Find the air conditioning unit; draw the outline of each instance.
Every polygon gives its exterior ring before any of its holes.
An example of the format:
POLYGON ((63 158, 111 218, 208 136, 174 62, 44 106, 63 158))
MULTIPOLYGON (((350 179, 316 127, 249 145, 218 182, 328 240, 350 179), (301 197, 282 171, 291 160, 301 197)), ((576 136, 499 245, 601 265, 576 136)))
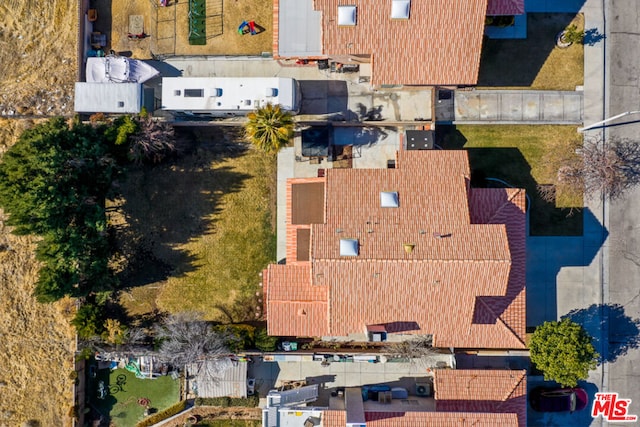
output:
POLYGON ((431 383, 425 382, 423 383, 416 383, 416 393, 415 391, 416 396, 423 397, 427 397, 431 396, 431 383))

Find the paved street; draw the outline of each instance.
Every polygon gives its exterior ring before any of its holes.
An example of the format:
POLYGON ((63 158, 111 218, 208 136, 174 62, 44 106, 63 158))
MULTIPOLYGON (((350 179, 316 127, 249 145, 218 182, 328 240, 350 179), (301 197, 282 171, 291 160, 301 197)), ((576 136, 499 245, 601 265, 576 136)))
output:
MULTIPOLYGON (((607 211, 609 228, 608 260, 608 292, 603 301, 609 306, 609 317, 605 318, 604 327, 609 336, 607 358, 608 381, 605 385, 607 390, 617 392, 624 398, 632 399, 631 414, 640 415, 640 351, 638 347, 638 326, 633 321, 640 317, 640 199, 640 188, 635 188, 620 199, 611 203, 607 211)), ((608 106, 605 117, 609 117, 623 112, 640 110, 640 6, 636 0, 607 0, 608 7, 607 22, 607 40, 608 106)), ((639 115, 632 115, 613 123, 603 131, 606 137, 632 138, 637 141, 640 132, 639 115)))

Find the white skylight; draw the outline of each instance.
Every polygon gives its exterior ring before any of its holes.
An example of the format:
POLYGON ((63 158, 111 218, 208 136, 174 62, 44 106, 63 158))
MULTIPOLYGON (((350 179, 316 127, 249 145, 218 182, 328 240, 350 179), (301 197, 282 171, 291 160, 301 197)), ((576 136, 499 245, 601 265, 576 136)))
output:
POLYGON ((380 199, 381 207, 390 208, 398 208, 399 206, 398 192, 381 192, 380 195, 380 199))
POLYGON ((338 26, 356 26, 356 6, 352 5, 342 5, 338 7, 338 26))
POLYGON ((393 19, 408 19, 410 11, 410 0, 392 0, 392 4, 391 17, 393 19))
POLYGON ((358 252, 359 248, 358 241, 357 239, 340 239, 340 256, 358 256, 358 252))

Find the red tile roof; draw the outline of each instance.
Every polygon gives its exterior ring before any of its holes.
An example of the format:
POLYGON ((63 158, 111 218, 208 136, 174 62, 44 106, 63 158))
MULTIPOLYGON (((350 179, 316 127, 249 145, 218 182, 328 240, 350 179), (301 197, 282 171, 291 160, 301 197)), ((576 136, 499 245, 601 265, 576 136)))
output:
POLYGON ((525 13, 525 7, 524 0, 488 0, 487 15, 493 16, 502 15, 519 15, 525 13))
POLYGON ((332 56, 343 55, 347 56, 372 55, 372 84, 443 85, 475 85, 477 80, 487 4, 487 0, 415 0, 411 2, 409 20, 391 20, 391 0, 374 1, 368 0, 355 0, 347 2, 336 0, 314 0, 314 9, 322 11, 322 37, 323 53, 332 56), (338 4, 356 5, 357 24, 352 27, 338 27, 337 22, 338 4))
POLYGON ((281 322, 272 322, 268 324, 270 334, 285 336, 289 335, 300 336, 307 336, 324 335, 328 333, 328 291, 326 287, 312 286, 310 278, 311 267, 309 263, 300 263, 296 265, 269 265, 267 269, 263 271, 263 290, 268 302, 266 316, 272 319, 281 319, 281 322))
POLYGON ((296 227, 290 223, 292 202, 289 192, 287 202, 287 266, 270 266, 265 276, 268 328, 271 335, 340 336, 364 332, 366 325, 385 324, 388 332, 434 334, 434 345, 442 347, 493 348, 524 348, 525 320, 524 277, 525 259, 524 254, 525 234, 524 191, 515 189, 470 189, 468 159, 465 151, 398 152, 397 169, 355 170, 329 169, 326 175, 325 208, 325 224, 311 224, 310 262, 296 261, 296 227), (359 253, 358 257, 343 257, 338 254, 342 238, 358 238, 359 253), (399 208, 380 208, 380 191, 398 191, 399 208), (413 244, 412 253, 405 252, 404 243, 413 244), (308 314, 300 316, 301 303, 307 308, 308 314), (293 268, 296 273, 288 275, 279 271, 293 268))
MULTIPOLYGON (((506 370, 439 370, 435 372, 434 385, 436 404, 436 411, 378 412, 365 412, 367 427, 423 427, 472 426, 498 427, 517 426, 522 427, 526 426, 526 371, 506 370)), ((323 412, 323 427, 343 427, 346 422, 346 411, 331 410, 323 412)))
POLYGON ((526 371, 510 370, 437 370, 435 374, 434 385, 437 411, 462 412, 480 412, 511 413, 517 415, 518 425, 526 426, 526 371))
MULTIPOLYGON (((480 413, 460 412, 456 413, 448 412, 365 412, 365 418, 367 427, 466 427, 470 426, 479 427, 498 427, 517 426, 517 418, 515 414, 507 413, 480 413)), ((346 424, 346 411, 331 410, 323 412, 323 427, 344 427, 346 424)))

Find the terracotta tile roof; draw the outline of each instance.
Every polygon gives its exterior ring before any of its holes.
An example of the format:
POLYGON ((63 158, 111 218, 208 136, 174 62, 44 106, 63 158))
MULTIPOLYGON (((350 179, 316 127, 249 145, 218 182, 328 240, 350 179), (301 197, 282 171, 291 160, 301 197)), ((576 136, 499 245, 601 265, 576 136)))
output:
MULTIPOLYGON (((526 423, 526 370, 439 370, 435 372, 434 385, 436 404, 436 410, 428 412, 413 411, 401 412, 365 412, 367 427, 407 427, 446 426, 485 426, 490 427, 517 426, 524 427, 526 423)), ((346 421, 346 411, 323 411, 323 427, 344 426, 346 421)))
POLYGON ((269 265, 267 269, 263 271, 263 291, 267 301, 267 317, 273 319, 282 319, 282 322, 268 322, 268 334, 273 335, 285 335, 313 336, 317 334, 323 335, 328 332, 328 287, 311 285, 310 275, 311 269, 310 263, 301 263, 294 265, 269 265))
POLYGON ((409 20, 391 20, 391 0, 374 1, 368 0, 355 0, 346 2, 339 0, 314 0, 314 9, 322 11, 322 38, 323 52, 329 56, 346 55, 372 55, 372 84, 445 85, 475 85, 477 80, 487 4, 487 0, 415 0, 411 2, 409 20), (338 4, 356 5, 357 25, 350 27, 338 27, 337 22, 338 4))
MULTIPOLYGON (((499 427, 518 426, 517 414, 509 413, 434 412, 365 412, 365 418, 367 427, 466 427, 470 426, 479 427, 499 427)), ((346 423, 346 411, 330 410, 323 412, 323 416, 322 423, 323 427, 344 427, 346 423)))
POLYGON ((440 370, 435 372, 434 385, 437 411, 464 412, 479 412, 512 413, 517 415, 519 426, 526 426, 526 370, 440 370))
POLYGON ((311 229, 310 262, 298 261, 296 257, 297 226, 290 225, 292 203, 289 192, 287 206, 287 266, 278 266, 265 275, 269 332, 274 335, 341 336, 363 332, 366 325, 384 324, 389 332, 433 334, 435 346, 447 347, 490 348, 524 348, 525 305, 524 292, 525 202, 524 191, 515 189, 469 189, 469 168, 466 151, 438 151, 398 152, 397 169, 361 170, 332 169, 327 171, 326 180, 324 224, 305 225, 311 229), (354 257, 339 256, 340 240, 344 238, 356 238, 359 244, 359 255, 354 257), (399 208, 380 208, 380 191, 398 192, 399 208), (311 315, 289 322, 300 307, 286 304, 303 299, 311 315), (295 267, 296 275, 288 276, 278 271, 295 267), (301 326, 302 320, 311 319, 319 327, 301 326), (405 251, 404 243, 414 245, 410 254, 405 251))
POLYGON ((497 318, 516 335, 523 344, 526 331, 526 227, 523 217, 526 211, 526 196, 524 190, 518 189, 471 189, 469 201, 472 223, 483 222, 494 224, 505 224, 509 238, 509 249, 511 256, 511 269, 509 273, 508 284, 505 295, 501 297, 494 296, 482 298, 484 305, 488 308, 495 318, 497 318), (485 215, 484 221, 477 221, 481 215, 485 215))
POLYGON ((493 16, 502 15, 519 15, 525 13, 525 7, 524 0, 488 0, 487 15, 493 16))

